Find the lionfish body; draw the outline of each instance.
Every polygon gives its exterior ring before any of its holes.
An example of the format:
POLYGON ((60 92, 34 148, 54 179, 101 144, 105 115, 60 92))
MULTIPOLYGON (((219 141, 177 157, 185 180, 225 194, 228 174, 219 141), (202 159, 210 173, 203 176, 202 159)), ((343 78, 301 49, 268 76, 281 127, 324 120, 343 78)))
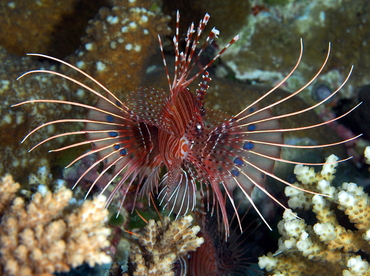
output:
POLYGON ((186 45, 184 52, 179 51, 179 14, 177 14, 176 34, 174 38, 175 54, 174 79, 170 80, 160 37, 159 39, 169 87, 169 93, 149 87, 133 91, 125 103, 120 100, 110 91, 94 79, 79 69, 63 61, 48 56, 38 55, 55 60, 73 68, 100 86, 105 91, 106 96, 76 80, 56 72, 44 70, 29 71, 25 74, 40 72, 55 74, 73 81, 99 97, 97 105, 91 106, 74 102, 54 100, 34 100, 23 102, 17 105, 33 102, 42 102, 68 104, 87 108, 89 111, 86 120, 68 119, 49 122, 33 130, 26 138, 39 129, 50 124, 66 122, 85 122, 84 131, 60 134, 46 139, 37 145, 33 149, 46 142, 64 135, 87 134, 87 141, 74 144, 52 151, 58 151, 90 143, 92 150, 75 159, 70 165, 90 154, 98 154, 98 159, 80 178, 76 184, 90 171, 97 167, 102 161, 104 168, 100 175, 91 186, 89 193, 102 176, 111 173, 111 177, 102 192, 114 182, 114 190, 108 199, 108 204, 112 201, 114 194, 123 190, 122 205, 130 185, 137 185, 136 192, 140 196, 157 194, 162 205, 167 206, 171 212, 182 215, 193 209, 196 203, 196 192, 204 187, 212 193, 213 203, 220 208, 227 235, 229 227, 228 217, 226 211, 226 198, 230 201, 237 213, 232 194, 235 188, 239 188, 257 210, 250 195, 253 187, 257 187, 281 205, 264 187, 264 179, 266 175, 273 177, 288 185, 286 181, 277 178, 272 172, 275 161, 287 161, 279 158, 281 147, 289 145, 283 145, 282 132, 313 128, 325 123, 294 129, 280 129, 278 119, 302 113, 314 108, 323 102, 309 108, 292 113, 273 117, 268 109, 294 96, 310 84, 322 70, 328 57, 314 78, 298 91, 277 102, 259 109, 256 104, 271 93, 293 73, 300 61, 302 50, 296 65, 288 75, 278 85, 252 104, 234 116, 228 116, 205 108, 204 99, 211 79, 206 69, 237 40, 238 36, 234 37, 212 60, 195 74, 190 76, 204 50, 219 33, 215 28, 210 32, 200 50, 196 49, 203 31, 209 19, 209 14, 205 15, 195 30, 193 23, 189 28, 185 39, 186 45), (189 90, 189 84, 202 74, 202 79, 195 93, 189 90), (162 176, 162 168, 166 168, 166 173, 162 176))

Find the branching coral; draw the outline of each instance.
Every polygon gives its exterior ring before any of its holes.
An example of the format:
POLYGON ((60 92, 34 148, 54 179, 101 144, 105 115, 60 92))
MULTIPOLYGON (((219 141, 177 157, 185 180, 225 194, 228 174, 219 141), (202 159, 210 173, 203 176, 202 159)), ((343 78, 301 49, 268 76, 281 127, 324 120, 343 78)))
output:
POLYGON ((283 220, 278 224, 279 231, 282 236, 279 240, 279 249, 274 255, 270 253, 259 258, 259 266, 273 272, 271 275, 340 275, 348 276, 355 275, 370 275, 369 262, 361 257, 361 252, 366 254, 370 253, 370 205, 369 196, 356 183, 343 183, 341 187, 336 188, 331 185, 337 165, 337 156, 331 155, 327 159, 325 164, 320 172, 316 173, 313 169, 306 166, 297 165, 294 171, 299 182, 294 183, 298 186, 321 194, 312 195, 290 187, 286 187, 285 194, 291 198, 288 203, 291 208, 302 208, 306 210, 311 208, 315 214, 318 222, 314 226, 309 225, 302 219, 296 217, 288 210, 284 212, 283 220), (332 207, 335 206, 345 214, 357 230, 351 230, 346 228, 338 222, 339 218, 332 207))
POLYGON ((0 213, 1 217, 0 228, 0 275, 20 275, 24 276, 33 275, 51 275, 55 271, 69 271, 71 267, 75 267, 87 262, 90 266, 110 262, 110 257, 101 250, 109 245, 107 237, 110 233, 109 229, 103 226, 107 218, 108 212, 105 208, 105 197, 101 196, 91 201, 87 200, 82 205, 71 212, 65 212, 72 197, 72 192, 64 187, 55 193, 48 191, 43 195, 39 193, 34 194, 32 199, 28 204, 22 197, 14 197, 20 185, 14 182, 11 175, 3 176, 0 186, 0 213))
POLYGON ((176 221, 171 221, 169 217, 165 217, 163 221, 154 222, 154 220, 150 220, 145 228, 146 230, 146 234, 138 239, 138 244, 133 243, 131 250, 130 258, 133 264, 137 266, 134 275, 141 275, 145 276, 150 275, 157 275, 170 276, 175 274, 171 271, 174 263, 179 257, 186 255, 189 251, 194 251, 204 242, 204 238, 195 236, 201 230, 199 226, 190 227, 193 219, 190 215, 182 218, 176 221))

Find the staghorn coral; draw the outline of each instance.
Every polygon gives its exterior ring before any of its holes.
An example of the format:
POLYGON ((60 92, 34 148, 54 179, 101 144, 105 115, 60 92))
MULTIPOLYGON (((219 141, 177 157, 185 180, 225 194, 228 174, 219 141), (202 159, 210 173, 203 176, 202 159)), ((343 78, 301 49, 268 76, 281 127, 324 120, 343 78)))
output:
POLYGON ((145 228, 146 234, 138 239, 138 244, 134 243, 132 244, 130 256, 131 261, 136 267, 134 274, 138 276, 157 275, 170 276, 175 274, 172 271, 173 265, 176 260, 185 255, 190 251, 194 251, 204 242, 204 238, 196 236, 200 229, 199 225, 191 227, 191 225, 193 218, 189 215, 175 221, 171 221, 169 217, 165 217, 163 221, 154 222, 154 220, 150 220, 145 228))
POLYGON ((65 213, 73 192, 63 187, 55 193, 48 191, 44 194, 36 193, 28 204, 22 197, 14 197, 20 185, 14 182, 11 175, 5 175, 0 184, 0 213, 1 217, 0 228, 0 275, 20 275, 24 276, 33 275, 50 275, 54 272, 69 271, 71 267, 76 267, 85 262, 92 266, 96 264, 109 263, 112 259, 101 250, 109 245, 107 238, 111 231, 103 225, 107 219, 108 211, 104 208, 105 202, 105 196, 100 196, 93 200, 87 200, 82 205, 71 212, 65 213))
POLYGON ((336 169, 338 157, 331 155, 327 159, 321 171, 317 173, 311 168, 301 165, 296 166, 294 172, 298 178, 297 186, 320 193, 315 195, 310 194, 288 187, 284 191, 289 198, 289 207, 294 208, 312 209, 316 215, 317 223, 311 226, 288 210, 284 212, 283 219, 278 225, 279 231, 282 236, 279 240, 279 249, 273 256, 271 252, 259 258, 259 266, 273 272, 269 275, 342 275, 346 276, 357 275, 370 275, 368 260, 361 257, 363 253, 370 254, 370 206, 369 196, 355 183, 343 183, 341 187, 336 188, 331 185, 336 169), (340 224, 338 215, 333 208, 335 206, 342 211, 357 230, 351 230, 340 224))

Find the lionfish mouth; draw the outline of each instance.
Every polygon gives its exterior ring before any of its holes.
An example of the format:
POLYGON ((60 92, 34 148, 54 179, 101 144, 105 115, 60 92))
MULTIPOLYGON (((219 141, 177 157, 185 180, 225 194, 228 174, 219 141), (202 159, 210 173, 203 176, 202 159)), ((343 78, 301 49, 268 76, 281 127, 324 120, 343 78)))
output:
MULTIPOLYGON (((220 208, 226 235, 229 236, 229 222, 226 210, 226 200, 230 202, 240 223, 238 212, 233 196, 234 189, 240 189, 264 222, 268 224, 253 201, 251 194, 252 190, 257 187, 279 205, 286 209, 265 187, 264 183, 266 175, 288 185, 312 194, 318 193, 300 188, 276 176, 272 171, 275 162, 310 165, 322 165, 322 163, 303 163, 286 160, 280 157, 281 147, 307 149, 327 147, 345 143, 355 139, 359 136, 329 144, 306 146, 284 144, 282 133, 316 128, 328 124, 345 116, 357 107, 337 118, 321 123, 293 128, 281 128, 278 122, 282 119, 305 113, 319 106, 332 97, 344 86, 351 74, 353 66, 342 84, 328 96, 316 104, 297 111, 273 117, 269 110, 297 95, 307 87, 320 75, 328 61, 331 49, 330 43, 323 63, 315 75, 302 87, 288 96, 268 105, 257 107, 263 99, 271 95, 294 73, 301 61, 303 53, 303 43, 301 38, 299 57, 292 70, 274 87, 234 116, 228 116, 208 109, 204 106, 207 91, 212 83, 207 68, 240 38, 236 35, 213 59, 194 74, 191 73, 206 48, 219 34, 218 30, 212 29, 199 49, 196 48, 210 17, 207 13, 197 27, 191 24, 187 31, 185 39, 186 44, 184 52, 179 50, 179 26, 180 16, 178 11, 176 23, 176 33, 173 39, 175 56, 174 74, 171 80, 160 37, 158 37, 168 84, 168 92, 150 87, 131 92, 130 96, 123 102, 101 83, 75 66, 59 59, 41 54, 27 54, 30 56, 43 57, 63 64, 73 69, 97 85, 98 90, 62 73, 43 69, 29 71, 22 75, 18 79, 34 73, 44 73, 58 76, 76 84, 98 97, 97 105, 93 106, 78 102, 52 99, 29 100, 13 105, 13 107, 34 103, 62 104, 81 107, 87 110, 87 119, 60 119, 44 123, 30 132, 22 142, 42 128, 59 123, 85 123, 84 130, 62 133, 46 138, 29 150, 31 151, 56 138, 84 134, 87 140, 49 151, 57 152, 91 143, 92 150, 76 158, 67 167, 87 156, 97 154, 98 158, 76 181, 75 186, 91 171, 96 169, 102 163, 104 168, 87 192, 87 196, 99 180, 108 175, 102 194, 112 185, 113 187, 107 202, 109 205, 116 193, 121 192, 121 208, 131 185, 136 189, 136 195, 149 197, 152 193, 158 197, 162 205, 178 216, 183 215, 194 209, 198 190, 204 196, 211 192, 213 200, 211 209, 220 208), (198 90, 191 91, 188 86, 202 75, 198 90), (163 167, 167 172, 160 176, 163 167)), ((342 162, 350 158, 337 161, 342 162)))

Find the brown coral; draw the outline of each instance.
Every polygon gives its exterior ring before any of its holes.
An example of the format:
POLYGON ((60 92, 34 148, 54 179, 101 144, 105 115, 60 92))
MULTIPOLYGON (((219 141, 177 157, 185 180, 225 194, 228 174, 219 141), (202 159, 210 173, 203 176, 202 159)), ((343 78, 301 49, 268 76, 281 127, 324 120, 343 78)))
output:
MULTIPOLYGON (((20 58, 7 52, 4 48, 0 46, 0 61, 2 65, 0 71, 0 113, 3 119, 0 125, 0 136, 4 150, 0 162, 0 173, 15 173, 20 170, 24 171, 23 176, 27 176, 31 171, 35 171, 38 167, 51 164, 56 155, 45 155, 43 150, 26 153, 29 149, 44 137, 53 135, 58 131, 64 132, 80 130, 81 124, 59 124, 58 127, 51 126, 37 132, 20 147, 19 143, 29 131, 45 122, 65 118, 69 116, 75 118, 83 118, 87 115, 85 110, 68 106, 62 107, 48 104, 28 105, 21 108, 9 108, 11 104, 15 104, 29 99, 33 97, 37 99, 51 99, 81 101, 85 104, 93 105, 96 97, 59 77, 45 74, 26 77, 19 81, 15 78, 29 70, 42 68, 56 70, 55 66, 45 62, 41 63, 34 58, 20 58)), ((67 59, 95 77, 115 93, 128 93, 137 88, 145 73, 151 55, 158 47, 158 41, 157 34, 163 35, 168 32, 167 22, 168 18, 159 12, 152 11, 151 6, 157 2, 143 0, 139 1, 117 0, 110 1, 112 9, 102 8, 98 17, 90 22, 83 40, 83 47, 67 59)), ((59 147, 63 145, 64 139, 52 141, 51 147, 59 147)), ((70 76, 79 78, 74 71, 70 76)), ((20 175, 16 174, 17 179, 21 180, 20 175)), ((77 138, 71 136, 70 141, 77 138)), ((52 21, 45 21, 52 25, 52 21)), ((37 50, 46 53, 42 49, 37 50)), ((33 50, 28 48, 27 52, 33 50)))
POLYGON ((9 202, 8 206, 2 205, 0 211, 1 215, 0 230, 0 275, 20 275, 24 276, 33 275, 50 275, 54 272, 68 271, 72 267, 79 266, 86 261, 90 266, 110 262, 110 257, 101 250, 109 245, 107 237, 110 233, 109 229, 104 227, 108 212, 104 207, 105 203, 105 197, 99 197, 91 201, 86 201, 72 212, 65 214, 68 204, 72 197, 72 191, 62 187, 56 194, 48 191, 44 194, 36 193, 30 202, 26 203, 23 198, 14 196, 19 184, 14 182, 11 176, 7 174, 0 184, 0 196, 1 202, 9 202))
POLYGON ((173 264, 177 259, 191 251, 195 251, 204 241, 204 238, 195 236, 201 230, 199 226, 190 227, 193 219, 190 215, 182 218, 176 221, 171 221, 169 217, 165 217, 163 221, 156 222, 150 219, 146 228, 146 234, 138 239, 138 244, 133 243, 131 250, 130 258, 132 262, 136 267, 135 275, 139 276, 156 275, 170 276, 175 274, 172 272, 173 264))
POLYGON ((20 184, 14 182, 12 177, 10 175, 6 175, 2 180, 2 182, 0 186, 0 213, 1 217, 2 215, 5 210, 11 203, 15 197, 15 195, 16 191, 20 188, 20 184))
POLYGON ((60 1, 50 0, 39 1, 36 3, 33 1, 0 1, 0 45, 6 47, 10 52, 22 55, 27 52, 38 51, 45 53, 50 45, 50 38, 56 25, 62 20, 63 16, 72 12, 75 0, 60 1))
POLYGON ((154 3, 151 1, 142 1, 112 0, 113 9, 103 8, 99 11, 99 16, 95 19, 91 21, 86 31, 86 35, 82 40, 84 45, 75 55, 70 58, 70 61, 101 81, 109 89, 118 96, 122 91, 124 95, 139 88, 145 74, 151 55, 155 53, 158 48, 158 35, 162 36, 169 33, 169 29, 167 25, 169 18, 160 13, 149 10, 154 3))

